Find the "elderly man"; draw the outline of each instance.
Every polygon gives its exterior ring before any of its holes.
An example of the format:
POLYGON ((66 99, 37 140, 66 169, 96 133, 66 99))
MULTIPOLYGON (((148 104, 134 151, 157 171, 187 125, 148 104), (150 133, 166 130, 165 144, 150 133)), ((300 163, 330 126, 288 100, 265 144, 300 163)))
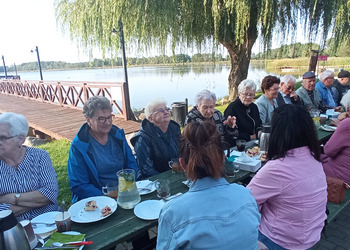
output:
POLYGON ((336 103, 333 96, 331 89, 334 79, 334 74, 332 71, 326 70, 327 71, 323 71, 319 76, 319 80, 316 84, 316 89, 319 91, 321 100, 324 104, 328 106, 333 108, 336 107, 336 103))
POLYGON ((340 105, 340 102, 342 98, 347 92, 350 88, 350 86, 348 85, 350 78, 350 72, 345 70, 341 70, 338 74, 338 79, 334 81, 331 89, 333 94, 334 99, 336 103, 336 105, 340 105))
POLYGON ((281 78, 281 81, 279 87, 280 87, 278 95, 276 99, 279 107, 280 106, 287 104, 293 104, 301 106, 303 106, 303 102, 296 93, 295 90, 296 80, 294 76, 287 74, 281 78))

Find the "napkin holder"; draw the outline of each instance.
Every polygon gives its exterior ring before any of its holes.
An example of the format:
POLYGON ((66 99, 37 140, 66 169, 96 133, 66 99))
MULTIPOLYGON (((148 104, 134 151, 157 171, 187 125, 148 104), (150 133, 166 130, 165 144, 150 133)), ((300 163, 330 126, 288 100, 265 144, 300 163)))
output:
MULTIPOLYGON (((259 169, 261 168, 261 161, 256 159, 252 159, 248 162, 243 162, 239 160, 239 157, 235 157, 233 162, 235 163, 233 164, 237 164, 239 165, 241 170, 249 171, 250 172, 254 172, 254 173, 259 169)), ((241 156, 239 155, 243 152, 233 151, 231 153, 231 158, 233 154, 235 156, 241 156)))

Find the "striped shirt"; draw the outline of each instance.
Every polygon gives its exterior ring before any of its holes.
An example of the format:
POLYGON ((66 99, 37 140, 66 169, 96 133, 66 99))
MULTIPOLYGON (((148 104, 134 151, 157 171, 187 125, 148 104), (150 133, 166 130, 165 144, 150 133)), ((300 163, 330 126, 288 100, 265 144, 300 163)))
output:
MULTIPOLYGON (((52 211, 58 211, 57 197, 59 192, 56 172, 53 168, 49 154, 45 151, 41 149, 26 147, 26 153, 24 158, 16 169, 0 160, 0 195, 11 193, 22 193, 34 191, 39 191, 53 203, 51 203, 43 207, 34 208, 23 214, 17 217, 19 220, 28 219, 30 220, 41 214, 52 211)), ((5 210, 10 208, 11 204, 0 203, 0 211, 5 210)))

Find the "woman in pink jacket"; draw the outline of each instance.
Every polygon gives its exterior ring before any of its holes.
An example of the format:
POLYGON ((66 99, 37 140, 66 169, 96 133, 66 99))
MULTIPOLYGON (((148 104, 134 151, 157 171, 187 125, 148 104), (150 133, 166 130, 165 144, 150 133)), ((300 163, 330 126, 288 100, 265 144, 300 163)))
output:
MULTIPOLYGON (((336 130, 332 136, 326 144, 324 150, 325 155, 322 155, 322 160, 324 171, 327 176, 333 177, 341 179, 350 184, 350 118, 346 118, 341 120, 336 130)), ((350 90, 342 97, 341 104, 346 108, 346 112, 343 117, 350 117, 350 90)))
POLYGON ((265 165, 254 177, 248 186, 258 205, 261 213, 261 220, 259 228, 259 240, 270 249, 306 249, 310 248, 319 241, 326 217, 327 191, 326 178, 320 160, 320 150, 315 128, 312 119, 306 110, 296 105, 284 105, 274 110, 271 122, 272 129, 269 141, 268 156, 268 161, 265 165))

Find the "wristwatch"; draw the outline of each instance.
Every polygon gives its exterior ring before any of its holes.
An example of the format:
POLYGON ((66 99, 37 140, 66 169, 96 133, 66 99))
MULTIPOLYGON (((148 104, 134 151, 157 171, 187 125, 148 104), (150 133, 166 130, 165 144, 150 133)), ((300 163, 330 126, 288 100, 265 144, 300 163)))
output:
POLYGON ((19 199, 21 195, 19 194, 21 193, 16 193, 15 196, 15 205, 18 205, 19 199))

